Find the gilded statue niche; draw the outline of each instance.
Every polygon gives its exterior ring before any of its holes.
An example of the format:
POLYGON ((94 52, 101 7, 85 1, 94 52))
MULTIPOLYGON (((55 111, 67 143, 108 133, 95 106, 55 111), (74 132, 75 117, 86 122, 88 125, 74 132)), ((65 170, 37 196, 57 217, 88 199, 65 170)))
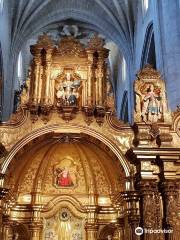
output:
POLYGON ((137 122, 154 123, 171 122, 171 116, 169 110, 168 112, 166 93, 165 84, 161 77, 160 73, 151 67, 151 65, 146 65, 142 70, 138 72, 136 81, 134 83, 135 102, 134 121, 137 122))
POLYGON ((79 106, 79 107, 82 106, 82 80, 80 75, 76 73, 74 69, 72 68, 64 68, 63 72, 56 77, 55 82, 55 94, 56 96, 55 101, 57 102, 55 106, 60 107, 64 105, 79 106))
POLYGON ((97 108, 100 112, 105 114, 106 110, 114 111, 114 95, 111 86, 108 71, 107 59, 109 50, 104 47, 105 43, 100 37, 94 36, 87 45, 83 45, 80 41, 71 36, 61 38, 57 45, 54 44, 52 38, 46 34, 40 36, 36 44, 31 46, 30 51, 33 56, 33 60, 29 71, 27 80, 21 96, 21 105, 29 110, 31 114, 31 118, 34 123, 41 116, 44 122, 50 121, 50 114, 54 111, 61 113, 64 120, 69 120, 73 119, 71 115, 79 110, 97 108))

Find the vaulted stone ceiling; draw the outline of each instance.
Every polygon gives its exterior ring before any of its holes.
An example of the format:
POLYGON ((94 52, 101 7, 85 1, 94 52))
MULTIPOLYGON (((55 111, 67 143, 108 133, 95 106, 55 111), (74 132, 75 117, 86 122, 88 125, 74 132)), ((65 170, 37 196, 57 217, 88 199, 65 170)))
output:
POLYGON ((12 48, 17 52, 24 42, 35 34, 44 30, 48 30, 53 25, 69 19, 80 22, 88 29, 90 29, 100 33, 106 36, 106 38, 113 40, 118 45, 125 56, 132 56, 133 52, 133 36, 135 24, 135 19, 137 0, 73 0, 18 0, 20 1, 8 0, 11 8, 11 15, 13 24, 12 27, 12 48))

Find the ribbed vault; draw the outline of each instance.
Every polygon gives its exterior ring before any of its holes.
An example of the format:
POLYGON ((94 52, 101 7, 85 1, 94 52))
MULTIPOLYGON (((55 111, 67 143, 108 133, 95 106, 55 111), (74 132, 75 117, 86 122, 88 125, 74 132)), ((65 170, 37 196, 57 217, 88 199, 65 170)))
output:
POLYGON ((13 48, 20 48, 21 45, 35 33, 42 30, 49 25, 56 22, 60 22, 63 20, 71 18, 77 20, 87 23, 89 26, 93 26, 97 31, 103 33, 104 35, 118 43, 125 54, 125 51, 128 55, 133 47, 133 35, 134 29, 135 11, 136 1, 120 1, 116 0, 110 1, 102 1, 96 0, 92 1, 80 0, 82 1, 64 0, 58 0, 60 1, 53 0, 51 1, 47 0, 43 0, 31 1, 26 0, 22 1, 9 1, 10 6, 13 10, 12 13, 13 27, 12 31, 13 41, 13 48))

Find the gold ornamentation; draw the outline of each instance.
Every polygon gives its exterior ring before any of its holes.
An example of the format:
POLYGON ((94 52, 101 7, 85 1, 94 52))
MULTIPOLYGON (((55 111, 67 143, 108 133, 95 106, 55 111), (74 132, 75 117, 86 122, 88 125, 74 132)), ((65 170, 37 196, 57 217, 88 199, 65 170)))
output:
MULTIPOLYGON (((30 112, 32 121, 35 122, 40 117, 46 123, 50 120, 52 111, 62 109, 63 114, 62 116, 65 121, 69 121, 71 119, 72 115, 68 109, 63 107, 69 105, 77 106, 80 111, 85 105, 105 108, 108 104, 108 108, 114 107, 113 104, 113 100, 114 96, 107 91, 107 84, 106 77, 107 67, 106 60, 109 50, 104 48, 103 40, 96 36, 91 40, 87 48, 78 40, 71 36, 65 37, 61 39, 57 48, 53 43, 52 39, 46 34, 39 37, 37 44, 31 46, 31 52, 34 58, 31 68, 30 92, 28 89, 28 101, 24 88, 21 98, 22 106, 26 105, 30 112)), ((26 83, 29 84, 29 78, 26 83)))
POLYGON ((99 34, 94 34, 94 36, 90 39, 88 48, 91 49, 97 49, 95 50, 102 49, 104 47, 105 43, 105 41, 101 38, 97 35, 99 34))

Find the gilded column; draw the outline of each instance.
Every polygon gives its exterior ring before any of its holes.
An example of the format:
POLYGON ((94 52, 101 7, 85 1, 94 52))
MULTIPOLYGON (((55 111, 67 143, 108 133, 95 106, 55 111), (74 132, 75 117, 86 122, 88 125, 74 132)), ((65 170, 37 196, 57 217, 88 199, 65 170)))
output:
POLYGON ((51 48, 49 49, 47 49, 46 52, 46 60, 45 75, 45 91, 43 104, 47 105, 51 104, 49 105, 53 104, 49 101, 51 101, 50 96, 50 79, 51 69, 52 53, 53 49, 51 48))
POLYGON ((132 240, 139 240, 140 238, 135 232, 136 228, 139 227, 140 220, 139 211, 139 195, 137 191, 130 190, 122 193, 125 201, 126 201, 127 205, 127 207, 128 223, 130 227, 130 231, 129 239, 132 240))
POLYGON ((104 101, 103 97, 104 93, 103 95, 103 90, 104 74, 104 56, 103 52, 99 51, 98 52, 99 56, 98 61, 98 77, 96 81, 97 81, 96 88, 97 97, 96 100, 96 105, 98 105, 102 106, 103 104, 103 99, 104 101))
POLYGON ((31 224, 29 226, 31 238, 31 240, 41 240, 42 238, 42 228, 43 226, 41 216, 42 203, 41 194, 41 180, 38 180, 38 181, 34 183, 34 187, 32 197, 31 203, 32 207, 31 213, 32 212, 31 220, 31 224))
POLYGON ((3 239, 3 199, 6 195, 8 193, 8 189, 4 188, 3 185, 5 175, 4 174, 0 174, 0 239, 3 239))
POLYGON ((30 240, 42 240, 42 230, 43 226, 42 223, 38 222, 34 223, 31 223, 29 226, 30 236, 30 240))
POLYGON ((33 86, 33 88, 31 92, 32 92, 32 104, 33 104, 37 105, 35 104, 39 103, 38 95, 39 83, 39 76, 41 61, 41 50, 39 47, 38 49, 36 45, 32 45, 34 46, 31 46, 31 53, 32 53, 34 57, 33 61, 34 61, 33 67, 34 65, 34 73, 32 77, 33 77, 33 85, 30 86, 33 86))
POLYGON ((97 89, 96 91, 97 93, 96 104, 101 106, 104 105, 104 104, 106 100, 106 92, 105 94, 106 88, 106 58, 108 57, 109 51, 109 50, 105 48, 101 48, 103 49, 98 50, 98 54, 97 71, 97 78, 96 83, 97 81, 96 88, 97 89))
POLYGON ((157 230, 162 230, 161 222, 160 209, 161 209, 158 188, 158 184, 155 179, 149 179, 147 180, 143 179, 145 180, 140 180, 140 182, 135 186, 139 189, 140 195, 140 212, 141 218, 140 225, 143 229, 143 240, 155 240, 153 239, 159 240, 163 239, 163 235, 162 232, 158 233, 157 230))
POLYGON ((97 240, 98 226, 97 224, 93 223, 86 223, 85 227, 86 235, 86 240, 97 240))
POLYGON ((93 72, 93 64, 94 58, 93 54, 94 54, 93 50, 87 50, 88 58, 88 73, 87 88, 87 104, 91 106, 93 102, 93 94, 94 94, 92 90, 93 90, 94 85, 93 72))
POLYGON ((33 205, 31 213, 32 211, 31 223, 29 225, 30 236, 30 240, 41 240, 42 238, 42 233, 43 225, 41 219, 41 205, 33 205))
POLYGON ((167 180, 162 182, 161 182, 160 186, 162 195, 163 203, 163 211, 164 213, 163 226, 166 232, 165 233, 165 239, 168 240, 178 240, 180 235, 180 228, 178 212, 179 208, 178 209, 179 199, 179 195, 178 191, 179 191, 180 182, 177 181, 179 180, 167 180))
POLYGON ((44 66, 40 65, 39 74, 39 79, 38 83, 39 81, 38 88, 38 102, 41 102, 42 92, 42 82, 43 78, 42 80, 43 72, 43 67, 44 66))
POLYGON ((91 181, 89 187, 89 205, 87 207, 87 214, 88 212, 87 221, 85 226, 86 234, 86 240, 96 240, 97 238, 98 227, 97 222, 97 212, 98 208, 97 201, 97 197, 95 193, 94 185, 93 181, 91 181))

